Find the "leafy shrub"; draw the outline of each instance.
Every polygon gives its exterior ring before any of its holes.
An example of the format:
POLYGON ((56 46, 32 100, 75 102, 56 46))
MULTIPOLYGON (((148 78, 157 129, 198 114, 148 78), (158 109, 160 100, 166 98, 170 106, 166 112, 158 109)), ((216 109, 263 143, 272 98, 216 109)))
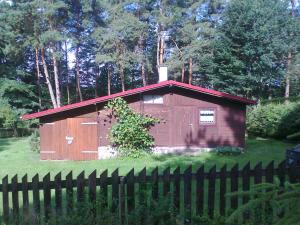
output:
POLYGON ((242 149, 237 147, 225 146, 221 146, 223 147, 219 147, 215 148, 215 152, 220 155, 238 155, 242 153, 242 149))
POLYGON ((118 120, 112 127, 109 134, 109 139, 111 143, 117 150, 121 155, 126 156, 132 157, 136 158, 141 156, 145 152, 150 152, 154 144, 154 138, 149 134, 149 130, 155 123, 159 122, 159 120, 150 116, 147 116, 134 112, 122 98, 117 98, 108 102, 106 108, 107 108, 112 110, 113 116, 118 120))
POLYGON ((296 103, 274 104, 260 105, 252 109, 248 110, 247 115, 247 129, 249 133, 255 135, 264 137, 285 138, 289 135, 299 132, 300 128, 300 102, 296 103))
POLYGON ((29 140, 30 149, 34 152, 40 152, 40 139, 38 130, 36 130, 38 129, 34 130, 34 132, 30 135, 28 140, 29 140))

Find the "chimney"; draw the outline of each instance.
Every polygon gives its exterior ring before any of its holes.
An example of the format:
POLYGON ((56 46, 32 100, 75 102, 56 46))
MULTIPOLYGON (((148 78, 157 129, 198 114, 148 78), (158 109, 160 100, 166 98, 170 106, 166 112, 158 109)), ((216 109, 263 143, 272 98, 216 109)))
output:
POLYGON ((168 71, 167 66, 159 66, 159 82, 167 81, 168 79, 168 71))

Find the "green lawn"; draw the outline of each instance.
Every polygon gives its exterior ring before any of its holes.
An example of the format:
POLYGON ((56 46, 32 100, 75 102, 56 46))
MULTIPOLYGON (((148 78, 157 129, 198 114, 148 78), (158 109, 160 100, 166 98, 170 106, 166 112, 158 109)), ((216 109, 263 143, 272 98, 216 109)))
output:
POLYGON ((138 171, 145 166, 150 169, 158 166, 162 169, 168 166, 172 168, 179 166, 185 167, 190 164, 192 164, 196 167, 204 163, 207 169, 208 168, 215 164, 219 167, 225 163, 232 165, 237 162, 241 165, 243 165, 250 160, 253 164, 262 161, 265 165, 272 160, 279 162, 283 160, 285 155, 285 149, 295 145, 293 144, 275 140, 256 138, 247 139, 246 149, 246 153, 238 156, 219 156, 213 153, 204 153, 199 156, 150 156, 139 159, 114 159, 94 161, 72 162, 74 161, 40 161, 38 154, 31 151, 30 150, 27 138, 9 138, 7 139, 0 139, 0 163, 1 167, 0 174, 0 178, 1 178, 8 174, 10 178, 17 173, 20 179, 26 172, 31 178, 34 174, 38 173, 42 176, 51 171, 51 176, 54 176, 56 173, 61 172, 65 175, 72 170, 75 176, 84 169, 87 175, 88 174, 97 168, 98 174, 105 169, 108 169, 111 173, 114 169, 119 168, 121 174, 124 174, 134 167, 136 171, 138 171))

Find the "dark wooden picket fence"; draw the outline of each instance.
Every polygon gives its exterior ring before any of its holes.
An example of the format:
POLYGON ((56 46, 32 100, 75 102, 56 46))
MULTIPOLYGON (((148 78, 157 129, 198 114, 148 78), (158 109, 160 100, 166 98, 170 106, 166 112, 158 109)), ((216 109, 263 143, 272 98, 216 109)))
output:
POLYGON ((119 176, 118 169, 109 176, 107 169, 97 177, 96 171, 92 172, 86 179, 84 172, 80 173, 75 180, 70 172, 63 180, 60 172, 55 176, 54 180, 50 180, 50 173, 45 176, 40 181, 38 173, 29 182, 26 174, 19 183, 17 175, 12 178, 10 183, 7 176, 3 178, 0 187, 0 191, 2 192, 3 220, 7 221, 12 218, 17 221, 21 213, 23 215, 33 212, 37 215, 42 215, 46 219, 51 215, 56 214, 67 213, 68 209, 72 209, 76 203, 86 198, 91 202, 99 201, 97 192, 101 192, 101 204, 119 213, 120 218, 124 218, 129 213, 135 209, 137 202, 137 198, 140 202, 139 193, 143 191, 149 193, 148 197, 155 201, 167 196, 171 197, 174 206, 179 209, 183 209, 185 217, 189 220, 193 214, 202 215, 207 213, 211 217, 217 214, 224 215, 230 210, 232 211, 249 200, 246 196, 240 198, 235 196, 228 199, 226 193, 244 190, 249 190, 251 185, 265 182, 272 183, 277 176, 282 184, 286 181, 294 182, 298 181, 299 175, 299 168, 291 168, 287 169, 284 162, 274 166, 274 162, 270 162, 264 169, 261 162, 253 167, 248 163, 241 170, 237 164, 230 168, 225 165, 219 170, 214 166, 208 170, 203 166, 192 169, 192 165, 187 168, 183 171, 179 167, 171 172, 170 168, 165 168, 160 174, 158 168, 148 171, 145 168, 136 174, 133 169, 125 176, 119 176))

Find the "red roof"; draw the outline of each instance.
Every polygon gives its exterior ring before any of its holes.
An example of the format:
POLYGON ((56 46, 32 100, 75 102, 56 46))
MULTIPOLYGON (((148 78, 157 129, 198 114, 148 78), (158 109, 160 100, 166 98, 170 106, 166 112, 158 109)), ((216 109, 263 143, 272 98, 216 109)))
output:
POLYGON ((225 93, 196 86, 170 80, 150 85, 143 87, 137 88, 130 90, 110 95, 84 101, 76 103, 63 106, 58 108, 50 109, 43 111, 35 113, 23 115, 21 118, 25 120, 42 117, 45 116, 65 111, 86 106, 98 103, 107 101, 117 97, 123 97, 135 94, 168 86, 174 86, 194 91, 201 93, 210 95, 245 104, 256 104, 256 101, 237 96, 232 95, 225 93))

